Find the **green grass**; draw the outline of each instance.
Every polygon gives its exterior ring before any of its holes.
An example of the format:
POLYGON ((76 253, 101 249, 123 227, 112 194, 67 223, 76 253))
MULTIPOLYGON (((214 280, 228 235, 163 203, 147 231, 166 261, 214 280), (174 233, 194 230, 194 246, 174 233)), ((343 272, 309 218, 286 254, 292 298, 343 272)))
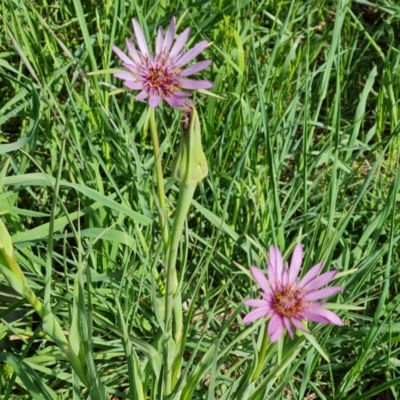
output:
MULTIPOLYGON (((141 391, 150 398, 161 398, 162 392, 157 373, 163 374, 161 331, 164 305, 155 271, 163 277, 165 261, 158 217, 151 138, 146 122, 146 104, 135 102, 132 93, 108 95, 122 84, 110 74, 87 74, 120 66, 110 46, 123 46, 125 36, 132 36, 131 17, 147 25, 147 35, 152 44, 159 24, 165 28, 173 14, 180 20, 179 31, 192 26, 191 45, 205 39, 214 41, 202 57, 212 58, 214 64, 201 75, 216 82, 212 91, 223 99, 198 94, 195 98, 202 126, 202 139, 210 173, 196 189, 178 256, 186 338, 180 377, 171 399, 399 399, 400 385, 399 371, 400 305, 399 287, 400 111, 398 101, 400 89, 400 7, 395 0, 358 1, 210 0, 191 2, 181 0, 92 2, 84 0, 0 1, 0 212, 13 240, 15 255, 37 296, 50 307, 87 364, 89 378, 95 388, 99 377, 109 393, 119 399, 141 399, 141 391), (346 327, 310 325, 319 349, 302 336, 286 341, 283 349, 270 351, 257 385, 247 383, 262 342, 265 323, 244 326, 240 318, 247 312, 241 301, 257 294, 248 269, 253 263, 264 269, 269 244, 279 245, 287 260, 298 240, 305 244, 304 272, 322 259, 328 269, 337 269, 342 273, 338 281, 347 288, 333 300, 346 327)), ((38 318, 24 300, 17 296, 0 306, 0 336, 4 343, 0 397, 6 399, 102 399, 101 394, 88 393, 80 384, 64 354, 43 333, 38 318), (6 319, 17 310, 24 310, 26 316, 6 319)), ((179 145, 179 113, 164 105, 157 113, 170 226, 178 196, 178 185, 170 176, 172 161, 179 145)))

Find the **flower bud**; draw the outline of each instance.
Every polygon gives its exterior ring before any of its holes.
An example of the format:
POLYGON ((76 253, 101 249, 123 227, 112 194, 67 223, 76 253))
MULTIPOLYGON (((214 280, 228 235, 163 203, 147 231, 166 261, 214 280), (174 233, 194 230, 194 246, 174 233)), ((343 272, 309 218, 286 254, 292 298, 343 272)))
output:
POLYGON ((187 104, 183 110, 183 118, 181 122, 181 138, 180 147, 176 158, 173 163, 172 170, 173 177, 178 181, 187 185, 195 184, 201 181, 208 173, 208 168, 206 158, 201 145, 201 131, 199 118, 196 110, 193 104, 187 104))

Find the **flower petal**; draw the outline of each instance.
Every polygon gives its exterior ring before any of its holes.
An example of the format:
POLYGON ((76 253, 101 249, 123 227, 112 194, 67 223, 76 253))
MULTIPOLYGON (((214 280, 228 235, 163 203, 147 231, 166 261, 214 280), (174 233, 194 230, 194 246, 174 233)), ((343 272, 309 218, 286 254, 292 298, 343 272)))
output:
POLYGON ((243 323, 246 324, 253 322, 258 319, 267 315, 269 311, 269 309, 267 308, 258 308, 252 311, 243 318, 243 323))
MULTIPOLYGON (((137 82, 129 81, 125 80, 124 83, 124 85, 128 88, 132 90, 141 90, 143 89, 143 85, 141 83, 137 82)), ((137 99, 137 96, 136 95, 136 99, 139 100, 141 99, 137 99)))
POLYGON ((184 98, 191 97, 191 93, 183 91, 181 91, 177 90, 173 92, 173 95, 179 98, 184 98))
POLYGON ((171 22, 168 30, 165 37, 163 44, 162 50, 163 52, 168 53, 171 48, 174 38, 176 30, 176 19, 174 16, 171 20, 171 22))
POLYGON ((268 269, 268 277, 271 284, 272 288, 276 289, 277 278, 275 264, 275 248, 272 246, 270 246, 269 250, 268 269))
POLYGON ((112 49, 117 55, 121 60, 129 64, 133 64, 133 60, 132 60, 123 52, 118 47, 114 45, 113 47, 112 45, 112 49))
POLYGON ((323 262, 320 262, 311 268, 301 280, 298 286, 301 287, 303 287, 318 275, 321 270, 323 266, 323 262))
POLYGON ((304 290, 316 290, 328 283, 335 277, 338 272, 338 271, 333 270, 325 273, 318 277, 312 280, 304 286, 304 290))
POLYGON ((149 106, 152 108, 156 108, 160 102, 161 101, 161 97, 157 95, 151 94, 149 98, 149 106))
POLYGON ((126 43, 128 50, 130 56, 135 63, 140 64, 141 62, 140 56, 139 55, 132 41, 127 38, 126 39, 126 43))
POLYGON ((322 289, 317 291, 313 291, 305 295, 303 298, 306 301, 313 301, 332 296, 339 292, 343 290, 345 288, 342 286, 332 286, 334 287, 330 287, 322 289))
POLYGON ((159 26, 156 42, 155 52, 157 56, 161 51, 163 46, 164 41, 164 37, 162 28, 160 27, 159 26))
POLYGON ((301 321, 295 318, 291 318, 291 321, 296 328, 305 333, 310 334, 310 332, 302 325, 301 321))
POLYGON ((289 318, 285 317, 283 317, 283 321, 285 326, 288 331, 289 335, 292 340, 294 339, 294 335, 290 320, 289 318))
POLYGON ((207 41, 202 41, 196 45, 191 49, 185 53, 175 62, 175 66, 178 68, 182 67, 193 59, 198 55, 207 47, 208 43, 207 41))
POLYGON ((255 307, 269 307, 269 303, 267 301, 259 299, 246 299, 248 300, 244 300, 243 303, 248 306, 255 307))
POLYGON ((143 90, 134 98, 139 101, 142 100, 146 99, 149 95, 149 93, 145 90, 143 90))
POLYGON ((169 54, 170 58, 172 58, 179 54, 179 53, 183 48, 187 42, 190 34, 191 29, 189 28, 188 28, 184 30, 180 35, 173 46, 169 54))
POLYGON ((133 75, 129 72, 124 71, 120 71, 113 74, 113 76, 119 79, 130 81, 136 81, 136 79, 134 75, 133 75))
POLYGON ((263 272, 257 267, 255 266, 251 266, 250 269, 253 276, 256 281, 262 290, 266 293, 271 293, 271 289, 270 287, 267 279, 263 272))
POLYGON ((131 60, 131 63, 122 62, 124 63, 122 63, 123 67, 127 68, 128 69, 133 73, 137 75, 139 75, 139 71, 135 63, 134 65, 131 60))
POLYGON ((214 83, 210 81, 202 80, 196 81, 198 80, 186 79, 182 79, 181 82, 181 87, 185 89, 195 89, 193 90, 202 89, 209 89, 213 87, 214 83))
POLYGON ((181 76, 184 77, 192 75, 197 73, 207 68, 211 65, 212 61, 210 60, 203 60, 205 61, 201 61, 187 68, 180 73, 181 76))
POLYGON ((177 97, 178 96, 170 95, 172 96, 167 96, 165 99, 169 105, 175 108, 178 108, 182 106, 186 101, 186 99, 177 97))
POLYGON ((278 341, 278 340, 282 334, 284 329, 284 325, 282 319, 278 314, 274 314, 271 319, 268 326, 268 334, 272 343, 278 341))
POLYGON ((343 321, 335 314, 329 310, 324 309, 320 308, 315 308, 313 309, 304 311, 304 315, 308 320, 319 323, 329 323, 337 325, 342 326, 344 325, 343 321))
POLYGON ((138 46, 143 55, 149 56, 150 55, 145 38, 145 37, 141 28, 139 24, 135 18, 132 18, 132 23, 134 30, 138 46))
POLYGON ((263 298, 265 300, 269 303, 271 303, 273 299, 273 294, 272 289, 270 293, 265 293, 261 291, 260 294, 263 298))
POLYGON ((300 243, 298 244, 297 244, 293 253, 290 265, 289 274, 289 283, 294 283, 297 279, 301 266, 302 262, 303 254, 302 244, 300 243))

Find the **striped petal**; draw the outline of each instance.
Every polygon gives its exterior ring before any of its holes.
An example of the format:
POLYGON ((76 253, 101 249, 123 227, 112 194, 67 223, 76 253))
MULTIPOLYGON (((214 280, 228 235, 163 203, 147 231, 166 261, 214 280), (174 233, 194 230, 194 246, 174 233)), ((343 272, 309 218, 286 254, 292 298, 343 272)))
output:
POLYGON ((171 20, 171 22, 169 28, 167 32, 163 43, 162 50, 163 52, 168 53, 171 48, 174 38, 176 30, 176 19, 174 16, 171 20))
POLYGON ((161 52, 163 45, 164 41, 164 37, 162 28, 160 27, 159 26, 156 42, 156 46, 155 50, 156 54, 159 54, 161 52))
POLYGON ((178 69, 179 68, 185 65, 192 60, 198 55, 207 47, 208 43, 207 41, 203 41, 199 43, 194 47, 185 53, 176 61, 175 65, 178 69))
POLYGON ((271 293, 271 290, 267 279, 263 272, 257 267, 255 266, 251 266, 250 269, 253 276, 256 281, 262 290, 266 293, 271 293))
POLYGON ((342 326, 344 325, 343 321, 335 314, 329 310, 324 309, 320 308, 315 308, 317 309, 307 310, 304 313, 305 318, 306 318, 311 321, 319 323, 329 323, 337 325, 342 326))
POLYGON ((284 324, 282 319, 279 315, 275 314, 274 314, 271 319, 268 326, 268 334, 272 343, 278 341, 282 334, 284 329, 284 324))
POLYGON ((296 328, 305 333, 310 334, 310 332, 302 325, 301 321, 295 318, 291 318, 291 321, 296 328))
POLYGON ((329 271, 312 280, 304 286, 304 290, 316 290, 328 283, 337 275, 338 271, 329 271))
POLYGON ((255 307, 269 307, 269 305, 265 300, 255 299, 247 299, 246 301, 245 299, 243 303, 248 306, 255 307))
POLYGON ((181 76, 184 77, 192 75, 197 73, 207 68, 211 65, 212 61, 210 60, 206 60, 197 63, 187 68, 180 73, 181 76))
POLYGON ((172 95, 171 96, 167 96, 165 99, 169 105, 170 105, 175 108, 178 108, 184 105, 186 101, 186 98, 182 98, 172 95))
POLYGON ((145 90, 143 90, 134 98, 139 101, 146 99, 149 95, 147 91, 145 90))
POLYGON ((252 311, 243 318, 243 323, 246 324, 253 322, 258 319, 266 316, 269 311, 268 308, 258 308, 252 311))
POLYGON ((202 80, 197 81, 197 80, 186 79, 182 79, 181 82, 181 87, 185 89, 191 89, 195 90, 202 89, 209 89, 213 87, 214 83, 210 81, 202 80))
POLYGON ((298 244, 297 244, 293 253, 290 265, 289 276, 289 283, 294 283, 297 279, 302 263, 303 253, 302 244, 300 243, 298 244))
POLYGON ((285 326, 288 331, 289 335, 292 340, 294 339, 294 333, 291 324, 290 319, 287 317, 283 317, 283 321, 285 326))
POLYGON ((126 43, 128 50, 129 54, 131 57, 134 62, 140 65, 141 61, 140 57, 132 41, 127 38, 126 39, 126 43))
MULTIPOLYGON (((128 88, 132 90, 141 90, 143 89, 143 85, 141 83, 130 81, 124 81, 124 85, 128 88)), ((137 100, 139 100, 138 98, 137 100)))
POLYGON ((145 37, 141 28, 139 24, 135 18, 132 18, 132 23, 138 45, 140 50, 144 55, 148 56, 150 55, 145 38, 145 37))
POLYGON ((133 64, 133 60, 132 60, 123 52, 116 46, 112 46, 112 50, 116 53, 119 58, 126 63, 131 64, 133 64))
POLYGON ((184 98, 191 97, 191 93, 183 91, 181 91, 177 90, 173 92, 173 95, 179 98, 184 98))
POLYGON ((139 75, 139 73, 140 73, 138 68, 137 68, 136 64, 132 64, 132 62, 130 63, 124 63, 126 62, 122 63, 123 66, 128 69, 135 74, 139 75))
POLYGON ((180 35, 173 46, 169 54, 170 58, 172 58, 179 54, 187 42, 190 34, 191 29, 187 27, 180 35))
POLYGON ((342 286, 333 286, 335 287, 330 287, 316 291, 311 292, 305 295, 303 298, 306 301, 313 301, 332 296, 343 290, 345 288, 342 286))
POLYGON ((161 100, 160 96, 156 95, 150 95, 149 100, 149 106, 152 108, 156 108, 159 104, 161 100))
POLYGON ((129 81, 135 81, 136 79, 130 72, 120 71, 122 72, 117 72, 113 74, 116 78, 129 81))
POLYGON ((324 263, 320 262, 309 270, 306 274, 301 280, 298 286, 300 287, 304 287, 306 285, 317 276, 321 270, 323 266, 323 264, 324 263))
POLYGON ((284 267, 282 254, 279 248, 275 246, 274 248, 275 250, 275 264, 276 279, 279 284, 282 280, 282 276, 284 267))

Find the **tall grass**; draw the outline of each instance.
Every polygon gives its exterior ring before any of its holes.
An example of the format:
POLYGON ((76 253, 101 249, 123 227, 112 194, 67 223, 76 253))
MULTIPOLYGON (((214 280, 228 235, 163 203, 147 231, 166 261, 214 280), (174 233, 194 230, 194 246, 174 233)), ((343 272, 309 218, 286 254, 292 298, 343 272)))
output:
MULTIPOLYGON (((153 172, 154 160, 145 104, 134 101, 133 94, 115 92, 121 84, 104 70, 119 66, 110 48, 132 34, 130 19, 135 16, 147 29, 146 34, 153 43, 157 25, 166 26, 174 14, 180 22, 179 30, 192 26, 191 44, 205 38, 214 42, 206 51, 214 66, 202 74, 215 82, 214 97, 195 96, 202 126, 202 140, 210 172, 196 190, 178 255, 178 270, 181 275, 185 342, 180 373, 172 398, 345 399, 399 398, 399 243, 400 217, 397 211, 400 191, 399 153, 399 52, 400 6, 394 1, 245 1, 209 0, 195 3, 181 0, 92 2, 76 0, 47 1, 1 0, 0 54, 0 213, 11 235, 16 258, 36 294, 50 308, 86 366, 93 387, 100 381, 112 398, 162 398, 162 389, 158 379, 163 367, 160 339, 163 317, 163 244, 153 172), (249 273, 249 265, 265 266, 269 244, 279 245, 287 259, 300 240, 306 252, 303 271, 322 260, 328 269, 337 268, 346 291, 335 297, 337 312, 346 322, 346 327, 311 325, 314 343, 300 336, 278 351, 271 351, 256 386, 246 385, 265 332, 265 322, 245 327, 240 319, 246 311, 241 302, 256 292, 249 273)), ((5 399, 97 398, 82 387, 65 356, 43 331, 42 324, 22 298, 10 296, 0 309, 0 333, 4 346, 0 396, 5 399), (15 310, 24 310, 23 317, 12 318, 15 310)), ((164 106, 157 122, 162 149, 169 225, 178 200, 178 186, 171 176, 171 165, 179 143, 179 113, 164 106)))

